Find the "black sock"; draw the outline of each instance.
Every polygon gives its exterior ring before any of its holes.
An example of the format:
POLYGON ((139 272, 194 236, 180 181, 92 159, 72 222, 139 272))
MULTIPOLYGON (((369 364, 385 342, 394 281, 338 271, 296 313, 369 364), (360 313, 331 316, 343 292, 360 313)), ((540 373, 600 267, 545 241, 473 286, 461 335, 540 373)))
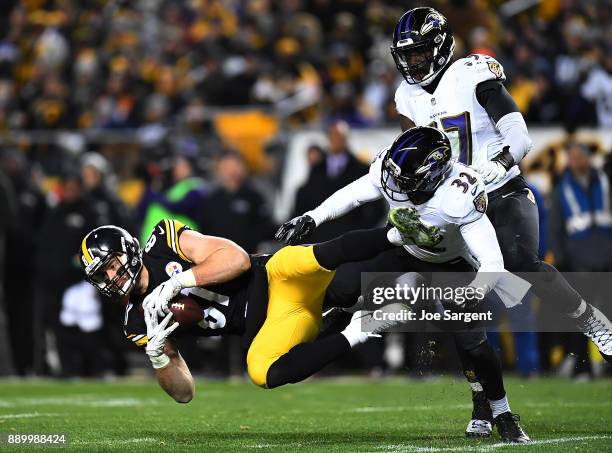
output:
POLYGON ((315 244, 313 249, 315 257, 321 266, 329 270, 334 270, 343 264, 349 262, 367 260, 395 246, 388 241, 387 237, 388 227, 373 229, 351 231, 331 240, 319 244, 315 244))
POLYGON ((474 384, 479 382, 479 378, 476 372, 476 369, 473 358, 467 351, 458 344, 456 344, 456 348, 461 364, 463 373, 466 379, 470 384, 474 384))
POLYGON ((280 357, 268 370, 266 380, 267 388, 271 389, 289 383, 296 383, 301 381, 312 375, 351 349, 348 341, 342 334, 338 333, 311 343, 302 343, 295 346, 288 352, 280 357))
POLYGON ((491 400, 498 400, 503 398, 506 394, 504 387, 501 363, 497 354, 487 341, 475 348, 467 351, 473 362, 473 366, 488 399, 491 400))

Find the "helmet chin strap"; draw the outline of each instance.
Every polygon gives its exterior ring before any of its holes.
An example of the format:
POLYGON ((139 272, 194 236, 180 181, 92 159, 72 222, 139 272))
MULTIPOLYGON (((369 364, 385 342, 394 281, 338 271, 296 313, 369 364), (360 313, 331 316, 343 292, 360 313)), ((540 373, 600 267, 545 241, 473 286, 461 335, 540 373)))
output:
POLYGON ((121 289, 124 294, 128 293, 136 283, 136 274, 134 276, 127 265, 127 255, 123 254, 119 259, 121 263, 125 268, 125 272, 128 276, 128 278, 121 289))

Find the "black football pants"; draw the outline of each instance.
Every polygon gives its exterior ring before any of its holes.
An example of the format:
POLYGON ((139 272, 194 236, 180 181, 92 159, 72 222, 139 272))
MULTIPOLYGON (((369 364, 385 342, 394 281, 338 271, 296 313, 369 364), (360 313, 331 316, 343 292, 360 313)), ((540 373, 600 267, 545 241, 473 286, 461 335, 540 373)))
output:
MULTIPOLYGON (((421 273, 438 272, 474 272, 473 266, 461 259, 448 263, 431 263, 419 260, 411 255, 402 248, 398 247, 384 252, 369 260, 344 264, 337 269, 333 280, 327 290, 324 307, 349 307, 354 304, 361 293, 361 272, 417 272, 421 273)), ((495 400, 503 398, 505 394, 501 364, 497 355, 489 343, 484 328, 476 328, 452 333, 465 376, 471 382, 478 381, 482 384, 488 399, 495 400)))
POLYGON ((582 297, 574 290, 563 276, 555 267, 540 260, 538 253, 539 243, 539 219, 537 207, 534 199, 523 177, 519 175, 498 189, 488 194, 489 201, 487 213, 496 231, 498 240, 504 260, 504 266, 508 271, 528 273, 520 276, 532 283, 534 293, 545 303, 553 303, 557 305, 559 311, 566 313, 576 310, 581 303, 582 297), (539 275, 529 275, 535 272, 539 275))

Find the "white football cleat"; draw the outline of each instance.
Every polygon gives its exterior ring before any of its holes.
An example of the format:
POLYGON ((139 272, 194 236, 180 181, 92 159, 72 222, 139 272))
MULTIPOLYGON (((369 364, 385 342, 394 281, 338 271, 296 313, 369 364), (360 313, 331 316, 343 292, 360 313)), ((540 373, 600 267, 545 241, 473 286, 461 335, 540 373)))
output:
POLYGON ((465 436, 469 438, 486 438, 492 436, 492 425, 490 421, 477 419, 473 419, 469 422, 465 432, 465 436))
POLYGON ((600 310, 587 303, 587 308, 584 314, 578 318, 576 322, 578 327, 596 346, 605 360, 612 363, 612 324, 600 310))
POLYGON ((391 328, 405 323, 407 320, 406 312, 410 310, 406 304, 396 302, 381 307, 373 311, 360 310, 354 313, 352 317, 349 326, 353 325, 361 331, 366 333, 370 336, 379 336, 379 334, 385 332, 391 328))
POLYGON ((489 402, 484 391, 476 391, 472 390, 472 401, 473 405, 471 419, 465 431, 465 436, 469 438, 481 438, 490 437, 492 433, 492 423, 493 417, 489 402))

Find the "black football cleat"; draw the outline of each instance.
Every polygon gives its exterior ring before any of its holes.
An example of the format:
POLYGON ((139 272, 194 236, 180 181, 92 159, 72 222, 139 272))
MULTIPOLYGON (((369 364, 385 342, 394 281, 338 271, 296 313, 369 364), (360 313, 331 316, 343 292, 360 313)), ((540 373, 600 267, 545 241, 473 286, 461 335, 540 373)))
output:
POLYGON ((527 443, 531 441, 529 437, 521 427, 519 423, 521 417, 517 414, 514 414, 510 412, 505 412, 494 418, 493 423, 497 428, 499 434, 504 442, 513 443, 527 443))
POLYGON ((468 438, 483 438, 490 437, 492 433, 492 423, 493 417, 489 403, 484 391, 472 391, 472 400, 473 404, 472 417, 465 431, 465 436, 468 438))
POLYGON ((323 338, 329 335, 341 332, 350 322, 352 315, 352 313, 338 307, 333 307, 325 312, 323 315, 321 331, 319 338, 323 338))

